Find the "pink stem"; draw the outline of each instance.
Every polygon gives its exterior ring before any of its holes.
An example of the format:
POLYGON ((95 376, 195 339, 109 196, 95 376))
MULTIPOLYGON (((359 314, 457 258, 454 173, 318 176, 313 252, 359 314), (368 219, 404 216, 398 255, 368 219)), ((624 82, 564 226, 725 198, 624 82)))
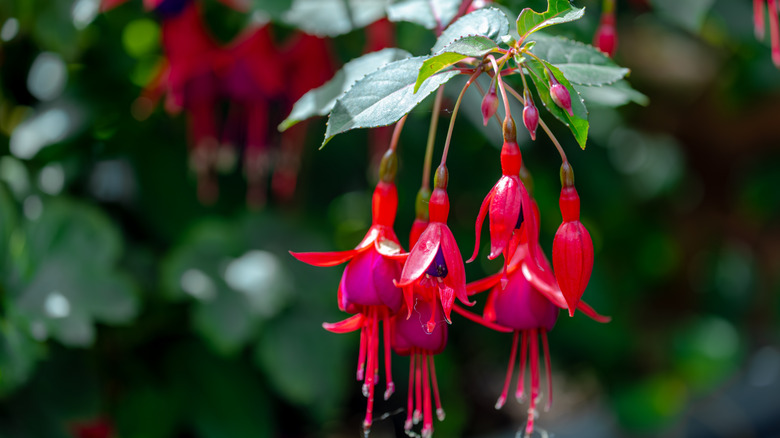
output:
POLYGON ((772 51, 772 57, 774 64, 778 67, 780 67, 780 27, 778 21, 778 5, 776 0, 769 0, 767 2, 769 14, 770 34, 772 51))
POLYGON ((516 330, 514 332, 508 367, 502 392, 495 405, 495 409, 500 409, 505 404, 515 362, 515 358, 517 353, 518 341, 520 332, 516 330))
POLYGON ((763 40, 765 31, 764 4, 764 0, 753 0, 754 18, 754 27, 755 35, 758 40, 763 40))

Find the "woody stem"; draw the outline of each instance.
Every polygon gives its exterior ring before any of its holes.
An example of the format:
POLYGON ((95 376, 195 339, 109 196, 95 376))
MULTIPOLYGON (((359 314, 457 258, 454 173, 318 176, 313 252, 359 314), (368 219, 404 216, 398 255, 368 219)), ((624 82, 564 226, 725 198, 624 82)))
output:
MULTIPOLYGON (((539 124, 554 144, 560 155, 562 159, 562 163, 567 161, 566 155, 561 145, 555 136, 540 116, 539 120, 539 124)), ((506 89, 517 99, 525 106, 525 101, 521 95, 515 90, 510 86, 506 84, 506 89)))
POLYGON ((444 88, 442 85, 437 91, 432 111, 433 111, 430 124, 424 160, 422 181, 421 188, 428 190, 429 188, 430 172, 432 163, 434 146, 443 95, 444 88))
POLYGON ((465 92, 481 73, 481 69, 477 69, 468 80, 463 88, 460 93, 455 104, 451 118, 447 135, 440 165, 444 166, 446 164, 446 160, 451 140, 452 133, 454 128, 454 122, 455 122, 460 105, 465 92))

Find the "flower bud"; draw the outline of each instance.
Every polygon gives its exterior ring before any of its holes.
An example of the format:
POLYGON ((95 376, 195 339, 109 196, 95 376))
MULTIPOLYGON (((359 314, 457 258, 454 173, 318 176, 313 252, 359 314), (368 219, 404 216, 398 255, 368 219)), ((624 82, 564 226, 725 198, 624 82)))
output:
POLYGON ((483 98, 481 106, 481 110, 483 118, 483 125, 487 126, 489 120, 496 112, 499 106, 499 102, 495 87, 492 83, 490 88, 483 98))
POLYGON ((525 105, 523 111, 523 122, 529 133, 532 140, 535 140, 535 133, 538 126, 539 119, 539 115, 538 110, 535 105, 529 91, 526 88, 524 95, 525 105))
POLYGON ((606 14, 602 16, 600 24, 594 36, 593 45, 606 54, 611 57, 614 55, 617 45, 617 37, 615 25, 615 18, 613 14, 606 14))
POLYGON ((382 182, 390 183, 394 182, 396 175, 397 171, 398 163, 397 155, 393 149, 388 149, 382 158, 380 162, 379 173, 379 177, 382 182))
POLYGON ((548 71, 548 78, 550 82, 550 95, 555 104, 569 113, 570 116, 573 116, 570 92, 556 79, 552 73, 548 71))
POLYGON ((592 240, 587 230, 579 220, 579 199, 576 189, 572 186, 563 186, 559 200, 563 221, 556 233, 553 244, 553 268, 559 285, 568 307, 570 316, 574 313, 587 285, 592 272, 594 257, 592 240))

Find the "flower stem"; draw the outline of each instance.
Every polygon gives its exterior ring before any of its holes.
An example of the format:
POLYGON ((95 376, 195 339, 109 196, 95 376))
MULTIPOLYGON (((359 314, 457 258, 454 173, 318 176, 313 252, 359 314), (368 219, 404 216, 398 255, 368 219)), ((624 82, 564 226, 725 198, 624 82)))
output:
POLYGON ((445 165, 450 143, 456 117, 465 92, 481 73, 481 70, 476 70, 472 75, 467 81, 464 87, 461 91, 454 106, 452 115, 449 126, 447 137, 445 143, 444 149, 442 154, 441 165, 445 165))
MULTIPOLYGON (((554 144, 558 151, 562 159, 562 163, 567 161, 566 155, 560 143, 546 124, 540 116, 539 120, 539 124, 546 133, 554 144)), ((507 90, 519 101, 525 106, 525 101, 519 93, 510 86, 506 85, 507 90)))
POLYGON ((390 145, 390 150, 396 151, 400 135, 406 120, 408 114, 402 117, 395 125, 390 145))
MULTIPOLYGON (((503 81, 501 77, 501 71, 496 61, 493 56, 488 56, 494 70, 494 80, 496 80, 500 89, 505 109, 505 117, 509 120, 511 117, 511 110, 504 86, 503 81)), ((505 62, 506 56, 502 58, 505 62)), ((502 64, 503 67, 503 61, 502 64)))
POLYGON ((428 190, 429 186, 430 174, 432 162, 434 145, 443 95, 444 88, 442 85, 438 90, 434 102, 433 111, 430 124, 424 160, 421 188, 428 190))

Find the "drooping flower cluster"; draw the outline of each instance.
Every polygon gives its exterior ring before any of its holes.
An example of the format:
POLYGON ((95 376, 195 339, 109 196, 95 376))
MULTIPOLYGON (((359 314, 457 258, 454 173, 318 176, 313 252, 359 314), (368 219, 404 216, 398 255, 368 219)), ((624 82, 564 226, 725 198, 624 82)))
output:
MULTIPOLYGON (((217 44, 203 21, 201 7, 197 0, 144 0, 145 9, 155 12, 160 21, 164 60, 134 106, 135 117, 142 119, 148 117, 159 99, 165 94, 165 109, 173 114, 183 111, 187 117, 191 167, 198 180, 198 195, 202 202, 213 202, 218 195, 216 173, 232 170, 238 158, 237 148, 242 148, 243 169, 248 182, 247 203, 253 206, 261 206, 265 201, 269 174, 273 193, 278 199, 287 200, 294 193, 306 129, 304 123, 276 136, 273 128, 279 121, 274 118, 273 108, 278 107, 287 112, 304 93, 324 83, 334 72, 326 39, 296 31, 283 45, 276 44, 269 23, 253 23, 231 43, 225 45, 217 44), (223 101, 228 103, 227 115, 223 117, 218 109, 223 101)), ((239 0, 221 0, 228 6, 244 11, 248 6, 239 0)), ((127 0, 103 0, 102 9, 107 10, 117 6, 127 0)))
POLYGON ((756 38, 763 41, 765 34, 765 9, 768 15, 770 35, 772 59, 775 65, 780 69, 780 19, 777 14, 780 14, 780 3, 776 0, 753 0, 754 18, 754 27, 756 38))

